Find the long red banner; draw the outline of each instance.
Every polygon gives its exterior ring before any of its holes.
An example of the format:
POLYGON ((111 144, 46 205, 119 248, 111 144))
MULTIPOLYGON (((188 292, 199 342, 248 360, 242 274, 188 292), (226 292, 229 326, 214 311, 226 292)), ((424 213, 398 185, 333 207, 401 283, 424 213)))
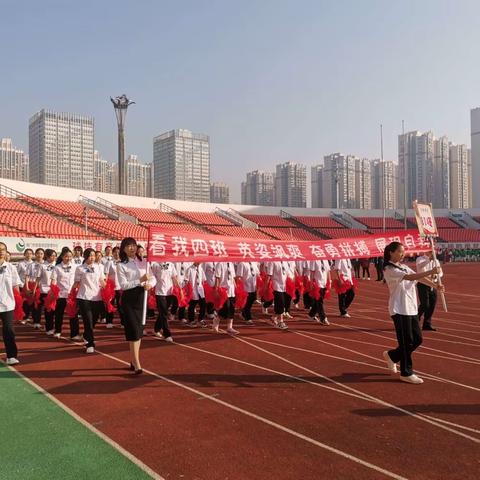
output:
POLYGON ((312 241, 289 241, 254 239, 250 238, 221 236, 212 234, 198 233, 164 230, 160 227, 149 227, 148 261, 193 261, 197 262, 224 261, 240 262, 245 261, 254 261, 263 262, 287 260, 312 260, 323 259, 330 260, 346 258, 366 258, 383 256, 384 246, 393 241, 399 241, 404 245, 406 254, 426 251, 431 248, 428 242, 420 236, 417 230, 405 230, 388 232, 357 238, 348 238, 312 241))

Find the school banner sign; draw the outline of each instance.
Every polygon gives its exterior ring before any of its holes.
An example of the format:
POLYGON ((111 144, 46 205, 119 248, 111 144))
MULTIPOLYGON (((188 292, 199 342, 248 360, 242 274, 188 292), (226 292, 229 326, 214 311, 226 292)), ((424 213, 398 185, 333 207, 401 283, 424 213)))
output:
POLYGON ((398 241, 404 244, 406 255, 430 250, 430 243, 415 230, 405 230, 388 232, 356 238, 348 238, 312 241, 285 241, 232 237, 186 232, 165 231, 160 227, 150 227, 149 231, 148 254, 148 260, 161 262, 172 261, 207 262, 229 261, 233 262, 254 261, 262 262, 279 261, 316 260, 320 259, 331 260, 347 258, 366 258, 383 256, 385 246, 393 241, 398 241))

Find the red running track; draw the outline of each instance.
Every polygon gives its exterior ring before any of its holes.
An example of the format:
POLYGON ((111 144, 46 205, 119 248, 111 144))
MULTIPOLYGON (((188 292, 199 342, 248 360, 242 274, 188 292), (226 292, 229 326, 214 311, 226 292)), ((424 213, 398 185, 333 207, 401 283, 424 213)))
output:
POLYGON ((176 344, 170 345, 151 336, 145 338, 142 348, 142 363, 147 372, 136 378, 126 370, 128 355, 121 328, 107 330, 102 324, 97 327, 97 354, 88 356, 82 353, 82 348, 65 340, 55 341, 28 326, 17 326, 22 363, 17 369, 165 478, 214 479, 296 479, 347 478, 478 479, 480 469, 480 390, 478 370, 480 366, 480 302, 474 286, 480 281, 480 266, 476 264, 456 264, 445 266, 445 281, 450 312, 446 315, 438 305, 435 321, 439 331, 426 333, 423 345, 414 356, 415 368, 426 381, 419 386, 405 384, 389 374, 381 357, 382 351, 394 345, 394 331, 386 310, 387 292, 385 285, 374 281, 361 281, 350 319, 339 319, 334 298, 326 304, 331 326, 325 327, 308 321, 305 310, 295 311, 287 333, 274 330, 258 310, 256 327, 240 327, 241 335, 237 338, 174 326, 176 344))

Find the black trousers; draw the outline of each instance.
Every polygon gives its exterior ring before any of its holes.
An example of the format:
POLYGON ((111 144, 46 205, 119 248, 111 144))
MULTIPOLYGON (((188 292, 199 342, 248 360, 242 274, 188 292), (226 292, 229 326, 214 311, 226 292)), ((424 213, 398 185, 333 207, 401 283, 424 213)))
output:
POLYGON ((383 280, 384 276, 383 271, 383 265, 375 265, 377 276, 377 281, 379 281, 383 280))
POLYGON ((431 325, 431 321, 433 314, 435 310, 437 299, 437 293, 436 289, 435 289, 423 284, 419 283, 418 282, 417 287, 420 304, 418 310, 418 319, 420 323, 423 314, 423 325, 427 326, 431 325))
POLYGON ((242 310, 242 315, 245 320, 250 320, 252 319, 252 315, 251 310, 254 303, 256 299, 256 293, 255 291, 253 292, 248 292, 248 293, 245 305, 243 309, 242 310))
POLYGON ((32 305, 30 304, 26 301, 23 302, 24 320, 25 320, 29 318, 32 312, 32 305))
POLYGON ((38 307, 35 307, 35 304, 32 304, 32 315, 33 323, 35 324, 39 324, 41 323, 41 319, 42 313, 44 309, 44 301, 46 294, 40 294, 39 302, 38 307))
POLYGON ((17 346, 15 341, 14 322, 14 310, 10 310, 12 311, 0 312, 0 318, 2 322, 2 331, 3 341, 5 346, 7 358, 16 358, 18 354, 17 346))
POLYGON ((393 350, 389 350, 388 353, 392 361, 396 363, 400 362, 401 376, 408 376, 413 375, 412 354, 422 343, 422 335, 417 315, 411 316, 406 316, 397 314, 392 316, 394 322, 398 344, 397 348, 393 350))
MULTIPOLYGON (((54 313, 55 317, 55 333, 60 333, 61 335, 64 314, 67 302, 67 298, 58 298, 56 302, 56 308, 54 313)), ((78 335, 79 335, 79 323, 78 316, 69 319, 70 323, 70 339, 78 335)))
POLYGON ((168 311, 176 297, 172 295, 165 296, 163 295, 156 295, 156 299, 158 314, 155 324, 154 329, 155 332, 159 332, 162 331, 163 336, 166 338, 171 336, 168 321, 168 311))
POLYGON ((116 290, 115 293, 115 303, 119 316, 121 324, 122 325, 124 325, 124 310, 122 305, 121 298, 122 295, 121 290, 116 290))
POLYGON ((92 301, 81 299, 77 299, 77 301, 82 318, 84 327, 84 339, 87 342, 86 347, 95 347, 94 338, 94 328, 102 312, 103 312, 104 306, 102 301, 92 301))
POLYGON ((359 262, 355 262, 353 266, 354 267, 354 271, 355 277, 360 278, 360 264, 359 262))
POLYGON ((286 296, 285 292, 273 291, 274 297, 274 313, 277 315, 282 315, 285 311, 285 296, 286 296))
POLYGON ((369 267, 363 267, 362 265, 362 278, 365 278, 365 274, 367 274, 367 277, 370 278, 370 271, 369 267))
POLYGON ((338 295, 339 310, 340 310, 341 315, 342 315, 346 314, 349 307, 353 301, 353 300, 355 296, 354 288, 352 287, 346 292, 342 294, 338 295))
POLYGON ((303 300, 304 308, 306 309, 310 309, 312 306, 312 298, 307 291, 303 295, 303 300))
POLYGON ((205 319, 206 309, 206 305, 205 298, 200 298, 197 300, 190 300, 188 308, 188 321, 192 323, 195 319, 195 310, 197 305, 199 305, 199 315, 198 317, 199 321, 203 320, 205 319))
POLYGON ((300 299, 300 293, 298 289, 296 289, 295 292, 295 297, 293 298, 293 302, 296 306, 299 303, 300 299))
POLYGON ((235 310, 235 297, 228 297, 221 309, 218 312, 218 314, 221 318, 226 319, 232 319, 234 318, 235 310))
POLYGON ((215 312, 214 305, 212 302, 208 302, 207 304, 206 302, 206 309, 207 315, 212 316, 213 316, 215 312))
MULTIPOLYGON (((44 302, 47 295, 48 294, 42 293, 40 296, 41 300, 41 304, 43 308, 44 312, 45 320, 45 329, 47 332, 53 330, 54 328, 54 324, 55 312, 54 310, 50 311, 47 311, 44 307, 44 302)), ((34 322, 36 323, 40 323, 40 321, 38 322, 34 322)))
POLYGON ((322 321, 326 318, 326 314, 324 308, 324 299, 326 291, 326 289, 324 288, 320 288, 320 296, 318 300, 310 296, 311 300, 311 308, 309 312, 309 316, 313 318, 317 315, 319 316, 322 321))
POLYGON ((284 292, 284 311, 290 313, 291 304, 292 302, 292 298, 288 293, 284 292))

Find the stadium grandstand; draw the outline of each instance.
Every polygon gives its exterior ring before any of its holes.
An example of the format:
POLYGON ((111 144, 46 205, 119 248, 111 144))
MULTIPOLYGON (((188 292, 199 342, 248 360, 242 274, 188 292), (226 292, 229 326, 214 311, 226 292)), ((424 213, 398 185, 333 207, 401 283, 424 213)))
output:
MULTIPOLYGON (((126 196, 56 187, 10 180, 0 179, 0 237, 11 239, 17 238, 31 244, 33 239, 61 239, 79 241, 117 241, 125 236, 132 236, 143 242, 147 240, 148 226, 160 226, 166 230, 200 232, 257 239, 302 240, 309 241, 364 236, 369 234, 399 230, 416 227, 412 210, 408 211, 406 222, 401 210, 387 211, 384 219, 382 210, 339 210, 333 209, 265 207, 245 205, 199 203, 126 196)), ((480 248, 480 209, 462 210, 443 210, 435 210, 439 236, 438 243, 451 248, 480 248)))

